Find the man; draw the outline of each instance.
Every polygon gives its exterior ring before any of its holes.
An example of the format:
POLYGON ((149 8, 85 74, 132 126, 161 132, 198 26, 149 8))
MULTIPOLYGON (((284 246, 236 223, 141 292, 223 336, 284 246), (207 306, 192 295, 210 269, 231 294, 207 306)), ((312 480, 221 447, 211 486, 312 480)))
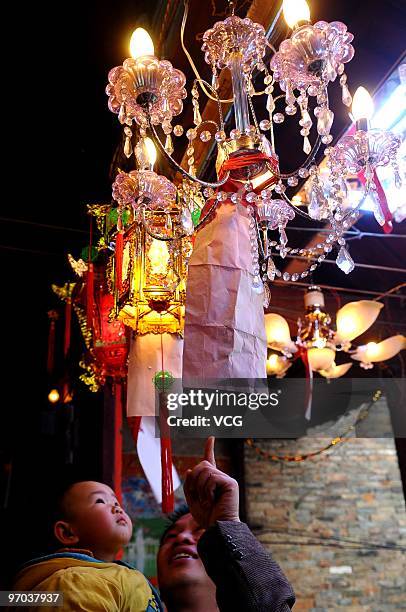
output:
POLYGON ((252 612, 289 612, 295 601, 293 590, 280 568, 239 518, 239 504, 238 483, 216 468, 214 453, 214 438, 209 438, 206 444, 204 460, 193 469, 188 471, 184 486, 185 495, 189 506, 174 515, 172 523, 163 534, 158 555, 158 580, 162 599, 170 612, 252 612))

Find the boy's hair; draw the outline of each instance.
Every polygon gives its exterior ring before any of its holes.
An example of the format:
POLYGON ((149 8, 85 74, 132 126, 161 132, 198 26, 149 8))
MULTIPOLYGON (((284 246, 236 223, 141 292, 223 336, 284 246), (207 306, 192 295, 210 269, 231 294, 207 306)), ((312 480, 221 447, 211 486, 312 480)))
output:
POLYGON ((163 532, 160 539, 159 547, 161 547, 165 538, 165 537, 168 532, 177 521, 185 515, 190 513, 190 510, 186 503, 182 503, 173 513, 169 514, 166 518, 166 523, 167 523, 163 532))

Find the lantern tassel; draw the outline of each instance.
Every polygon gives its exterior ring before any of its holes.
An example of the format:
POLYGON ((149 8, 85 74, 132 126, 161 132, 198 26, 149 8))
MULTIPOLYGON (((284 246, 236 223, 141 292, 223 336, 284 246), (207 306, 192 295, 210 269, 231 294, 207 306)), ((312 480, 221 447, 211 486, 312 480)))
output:
POLYGON ((93 263, 89 262, 88 265, 87 277, 86 298, 86 319, 88 330, 92 327, 93 320, 94 304, 94 267, 93 263))
POLYGON ((122 432, 123 390, 122 382, 115 382, 114 385, 113 390, 115 401, 115 409, 114 446, 114 462, 113 485, 113 490, 115 491, 118 501, 122 504, 122 432))
POLYGON ((122 290, 122 274, 123 252, 124 242, 123 235, 123 231, 119 230, 116 235, 115 254, 115 286, 116 292, 120 293, 122 290))

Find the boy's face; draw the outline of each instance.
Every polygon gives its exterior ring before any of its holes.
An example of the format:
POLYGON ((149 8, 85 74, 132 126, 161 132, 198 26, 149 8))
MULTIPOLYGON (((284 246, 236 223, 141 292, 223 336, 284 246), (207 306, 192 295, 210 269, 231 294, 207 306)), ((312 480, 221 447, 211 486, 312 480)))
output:
POLYGON ((89 548, 94 554, 117 550, 129 542, 132 534, 132 524, 130 518, 121 507, 112 489, 104 484, 92 481, 86 481, 74 484, 64 497, 64 504, 68 517, 66 522, 69 526, 69 529, 77 539, 71 543, 83 548, 89 548))
POLYGON ((157 562, 158 574, 158 582, 161 592, 181 586, 187 586, 210 583, 213 584, 207 574, 197 551, 197 542, 205 530, 198 525, 189 512, 176 521, 166 534, 158 552, 157 562))

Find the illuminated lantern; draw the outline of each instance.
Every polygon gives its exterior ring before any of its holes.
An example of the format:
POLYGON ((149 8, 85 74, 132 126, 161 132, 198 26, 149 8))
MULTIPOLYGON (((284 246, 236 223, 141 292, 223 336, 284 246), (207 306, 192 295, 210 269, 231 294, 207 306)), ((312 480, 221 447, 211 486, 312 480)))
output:
POLYGON ((318 371, 323 377, 330 379, 338 378, 346 374, 352 366, 352 363, 346 363, 337 366, 334 361, 328 370, 322 369, 318 371))
POLYGON ((383 304, 376 301, 362 300, 348 303, 338 310, 336 317, 336 321, 337 331, 335 335, 335 343, 346 343, 351 341, 365 332, 375 321, 378 316, 380 311, 383 307, 383 304))
POLYGON ((360 361, 360 365, 366 369, 372 368, 372 362, 380 362, 392 358, 402 350, 406 348, 406 338, 402 335, 397 335, 388 338, 378 343, 371 342, 366 345, 358 347, 355 353, 352 355, 353 359, 360 361))
POLYGON ((297 351, 296 345, 292 342, 288 323, 281 315, 274 313, 269 313, 265 315, 265 326, 267 342, 268 347, 275 349, 292 353, 297 351))

